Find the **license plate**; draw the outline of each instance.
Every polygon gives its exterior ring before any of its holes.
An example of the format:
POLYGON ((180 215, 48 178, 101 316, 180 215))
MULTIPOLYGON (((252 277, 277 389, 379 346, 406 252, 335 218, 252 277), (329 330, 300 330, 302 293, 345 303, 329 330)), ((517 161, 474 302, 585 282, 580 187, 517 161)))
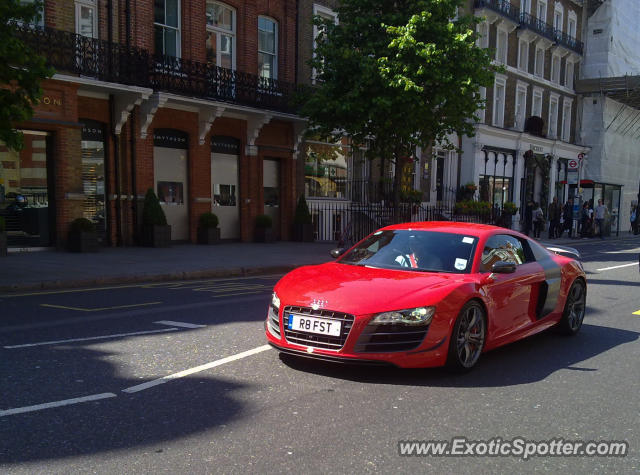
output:
POLYGON ((341 322, 327 319, 297 315, 293 314, 289 314, 288 319, 288 329, 298 331, 300 331, 340 337, 341 333, 341 322))

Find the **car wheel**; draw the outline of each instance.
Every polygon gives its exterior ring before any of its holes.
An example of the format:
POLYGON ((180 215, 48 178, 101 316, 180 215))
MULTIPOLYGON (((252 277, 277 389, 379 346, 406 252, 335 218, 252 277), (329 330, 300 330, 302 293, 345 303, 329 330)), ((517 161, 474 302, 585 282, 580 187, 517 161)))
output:
POLYGON ((464 305, 459 314, 456 321, 451 335, 447 362, 447 366, 451 369, 459 371, 467 371, 474 367, 479 359, 483 349, 486 337, 486 317, 484 309, 480 303, 476 301, 471 301, 464 305))
POLYGON ((566 299, 565 306, 562 317, 559 323, 559 329, 564 333, 568 335, 573 335, 579 332, 582 325, 586 308, 586 286, 582 280, 575 280, 569 291, 566 299))

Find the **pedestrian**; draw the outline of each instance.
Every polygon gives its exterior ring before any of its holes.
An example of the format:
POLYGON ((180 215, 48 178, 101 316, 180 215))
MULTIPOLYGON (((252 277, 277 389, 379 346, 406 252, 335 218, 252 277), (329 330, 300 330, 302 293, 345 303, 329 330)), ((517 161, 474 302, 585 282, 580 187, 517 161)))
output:
POLYGON ((563 208, 563 215, 564 227, 563 231, 559 234, 562 236, 562 232, 567 229, 567 237, 571 237, 572 226, 573 222, 573 198, 569 198, 565 204, 563 208))
POLYGON ((557 238, 561 232, 560 225, 562 210, 557 198, 558 197, 554 197, 551 204, 550 203, 548 211, 549 227, 549 239, 557 238))
POLYGON ((595 220, 598 227, 598 234, 601 240, 603 238, 603 232, 605 217, 608 212, 606 205, 604 205, 602 199, 598 199, 598 205, 595 209, 595 220))
POLYGON ((581 210, 580 223, 580 236, 584 238, 590 237, 591 223, 591 216, 588 202, 584 202, 581 210))
POLYGON ((528 200, 524 212, 524 233, 528 236, 532 229, 533 213, 533 204, 532 200, 528 200))
POLYGON ((630 228, 629 233, 632 233, 636 219, 636 215, 637 207, 635 206, 633 206, 631 211, 630 218, 630 228))
POLYGON ((545 224, 545 220, 544 215, 539 203, 535 202, 534 205, 533 215, 534 233, 534 238, 539 238, 542 230, 545 224))

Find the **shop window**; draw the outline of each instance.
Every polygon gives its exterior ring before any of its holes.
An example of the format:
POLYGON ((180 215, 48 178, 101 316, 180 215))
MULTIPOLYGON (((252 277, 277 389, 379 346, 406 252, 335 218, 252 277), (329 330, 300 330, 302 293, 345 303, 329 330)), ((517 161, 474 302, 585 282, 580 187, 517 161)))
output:
POLYGON ((339 145, 318 143, 312 143, 307 146, 305 161, 305 193, 308 197, 325 198, 333 198, 346 199, 347 168, 347 161, 345 152, 339 145))
POLYGON ((479 180, 479 192, 481 201, 487 201, 501 208, 506 201, 511 201, 512 191, 512 181, 511 177, 487 175, 480 175, 479 180))
POLYGON ((85 198, 83 204, 83 217, 93 221, 98 231, 102 232, 106 232, 105 199, 105 173, 104 164, 105 160, 104 137, 104 129, 102 124, 91 121, 82 121, 83 125, 81 145, 82 161, 82 174, 83 190, 85 198))

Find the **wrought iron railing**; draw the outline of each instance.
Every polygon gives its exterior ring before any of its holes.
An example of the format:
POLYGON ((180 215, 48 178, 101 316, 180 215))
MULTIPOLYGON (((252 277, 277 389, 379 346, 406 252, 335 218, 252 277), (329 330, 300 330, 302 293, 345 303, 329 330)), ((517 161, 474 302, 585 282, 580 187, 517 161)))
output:
POLYGON ((496 12, 510 19, 516 23, 520 23, 520 9, 511 3, 507 0, 476 0, 474 6, 476 8, 487 8, 496 12))
POLYGON ((261 77, 257 75, 235 71, 206 63, 167 56, 153 55, 147 51, 139 48, 92 38, 50 28, 43 28, 26 25, 17 25, 19 35, 36 53, 46 58, 47 63, 58 72, 92 78, 103 81, 151 88, 161 91, 207 99, 230 102, 248 106, 284 112, 295 113, 295 107, 292 102, 296 87, 291 83, 261 77))
POLYGON ((333 241, 342 246, 355 243, 381 227, 404 222, 443 221, 450 221, 484 223, 498 223, 499 214, 489 211, 485 213, 461 211, 456 209, 455 204, 451 202, 445 202, 434 205, 421 205, 405 203, 401 203, 397 210, 385 203, 366 203, 323 201, 316 201, 309 198, 308 205, 313 218, 315 237, 316 241, 333 241))
POLYGON ((521 10, 507 0, 475 0, 474 4, 474 8, 486 8, 496 12, 520 25, 521 27, 528 28, 556 43, 572 50, 579 54, 583 54, 584 43, 575 38, 534 16, 529 13, 519 11, 521 10))

